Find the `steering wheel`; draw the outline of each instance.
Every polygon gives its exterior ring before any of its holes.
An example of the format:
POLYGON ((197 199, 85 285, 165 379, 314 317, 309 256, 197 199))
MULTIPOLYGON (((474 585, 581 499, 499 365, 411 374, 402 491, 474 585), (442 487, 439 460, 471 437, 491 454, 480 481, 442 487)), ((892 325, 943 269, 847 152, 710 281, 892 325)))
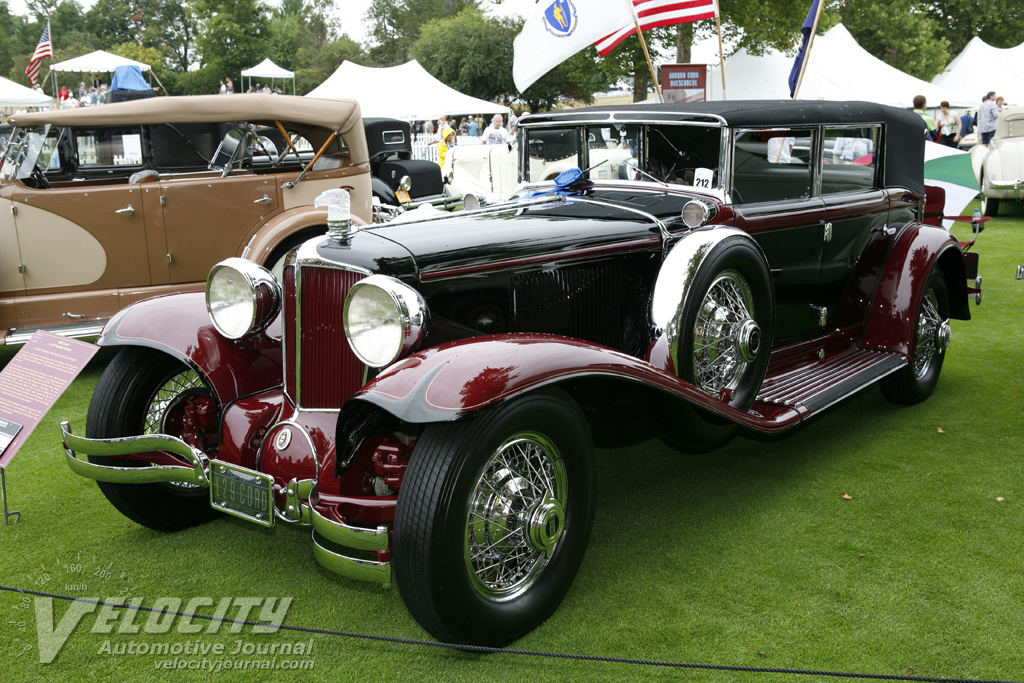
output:
POLYGON ((36 182, 40 189, 51 189, 52 185, 46 177, 42 170, 38 168, 38 166, 33 165, 31 176, 36 182))

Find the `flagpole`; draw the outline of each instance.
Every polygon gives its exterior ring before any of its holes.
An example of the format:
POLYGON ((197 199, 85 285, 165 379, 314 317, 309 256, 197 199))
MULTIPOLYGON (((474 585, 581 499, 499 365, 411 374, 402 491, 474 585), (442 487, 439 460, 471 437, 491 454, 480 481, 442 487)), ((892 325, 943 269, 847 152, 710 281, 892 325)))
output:
POLYGON ((724 52, 722 40, 720 17, 720 9, 718 4, 718 0, 715 0, 715 16, 719 47, 720 63, 720 70, 722 82, 722 100, 727 100, 725 75, 724 66, 724 52))
POLYGON ((631 0, 625 0, 629 5, 634 19, 637 35, 640 40, 646 60, 650 70, 655 87, 657 96, 659 102, 664 102, 659 80, 657 76, 644 38, 635 6, 631 0))
POLYGON ((805 70, 809 61, 812 46, 820 16, 823 4, 823 0, 819 0, 812 28, 808 40, 796 86, 793 92, 792 99, 796 99, 801 85, 805 70))

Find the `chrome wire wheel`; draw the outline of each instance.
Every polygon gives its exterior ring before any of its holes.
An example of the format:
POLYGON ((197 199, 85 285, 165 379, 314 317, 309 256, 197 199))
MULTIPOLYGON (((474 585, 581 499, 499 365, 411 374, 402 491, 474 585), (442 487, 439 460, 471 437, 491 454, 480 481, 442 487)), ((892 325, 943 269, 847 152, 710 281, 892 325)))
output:
POLYGON ((191 369, 186 369, 174 375, 158 388, 150 400, 147 407, 143 429, 143 434, 168 433, 169 426, 168 418, 181 403, 194 396, 201 395, 208 395, 208 391, 198 373, 191 369))
POLYGON ((948 322, 944 320, 940 312, 936 293, 934 288, 929 288, 926 292, 921 305, 917 327, 915 349, 912 358, 914 376, 919 380, 923 379, 928 372, 933 362, 944 350, 949 338, 948 322))
POLYGON ((564 461, 555 444, 543 435, 532 433, 520 433, 505 441, 489 459, 470 496, 466 528, 465 558, 472 585, 482 597, 497 601, 510 600, 527 591, 543 572, 564 534, 568 487, 564 461))
POLYGON ((734 390, 739 384, 745 370, 757 356, 760 345, 760 331, 753 319, 753 296, 747 280, 737 271, 727 270, 719 274, 708 289, 697 313, 694 324, 693 345, 694 378, 696 386, 709 395, 718 397, 723 390, 734 390))

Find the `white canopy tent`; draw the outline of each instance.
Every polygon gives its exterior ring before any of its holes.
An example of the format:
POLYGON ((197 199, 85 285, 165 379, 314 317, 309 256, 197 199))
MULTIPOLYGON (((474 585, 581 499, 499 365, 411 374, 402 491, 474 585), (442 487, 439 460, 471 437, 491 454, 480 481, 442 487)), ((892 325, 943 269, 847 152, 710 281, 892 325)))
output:
MULTIPOLYGON (((937 107, 942 100, 950 101, 952 107, 966 107, 980 102, 980 97, 937 86, 909 75, 883 62, 863 49, 841 23, 822 35, 816 36, 798 95, 798 99, 859 100, 910 109, 915 95, 925 95, 929 107, 937 107)), ((725 60, 726 97, 730 100, 753 99, 789 99, 788 78, 795 58, 774 50, 756 58, 742 49, 725 60)), ((708 99, 724 100, 716 41, 713 53, 705 43, 695 47, 694 56, 712 65, 708 78, 708 99)))
POLYGON ((252 78, 258 78, 271 79, 272 82, 279 79, 284 80, 291 79, 293 84, 293 96, 295 93, 295 77, 294 72, 280 67, 273 62, 270 58, 266 58, 259 64, 254 67, 241 71, 242 76, 249 79, 250 86, 252 78))
MULTIPOLYGON (((120 66, 135 66, 144 72, 150 72, 151 76, 156 79, 158 84, 163 88, 162 84, 152 71, 149 65, 101 50, 97 50, 91 53, 53 64, 49 68, 50 72, 103 73, 113 73, 120 66)), ((56 87, 56 79, 53 86, 56 87)))
POLYGON ((970 92, 974 95, 972 106, 979 105, 987 92, 992 91, 1005 97, 1008 105, 1024 105, 1024 43, 1012 48, 996 48, 988 44, 979 37, 975 36, 943 72, 934 78, 932 83, 938 86, 970 92))
POLYGON ((471 114, 502 114, 507 117, 510 112, 508 107, 469 96, 459 92, 430 75, 415 59, 402 65, 382 68, 365 67, 346 61, 326 80, 305 96, 324 99, 349 98, 359 100, 363 117, 389 117, 408 121, 435 120, 442 114, 454 117, 471 114))
POLYGON ((0 77, 0 107, 50 107, 54 104, 52 98, 39 91, 34 90, 4 78, 0 77))

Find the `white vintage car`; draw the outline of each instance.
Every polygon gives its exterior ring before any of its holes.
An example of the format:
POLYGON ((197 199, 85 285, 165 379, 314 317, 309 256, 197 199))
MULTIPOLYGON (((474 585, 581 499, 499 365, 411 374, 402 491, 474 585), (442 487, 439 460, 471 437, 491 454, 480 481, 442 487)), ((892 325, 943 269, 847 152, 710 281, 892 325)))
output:
MULTIPOLYGON (((578 140, 568 139, 566 129, 556 129, 549 132, 539 131, 531 136, 528 152, 522 161, 523 177, 519 175, 520 161, 520 149, 517 139, 506 145, 458 145, 450 151, 443 173, 449 185, 449 191, 458 194, 475 194, 489 204, 507 199, 513 195, 521 182, 539 182, 552 180, 562 172, 577 166, 578 140)), ((613 127, 588 129, 587 133, 591 164, 590 177, 603 179, 626 178, 629 170, 628 160, 635 157, 635 144, 616 138, 613 127)), ((572 135, 583 134, 573 131, 572 135)))
POLYGON ((1021 194, 1024 187, 1024 108, 1005 109, 1000 115, 996 132, 988 147, 977 145, 971 149, 972 164, 981 190, 982 213, 987 216, 997 216, 1001 200, 1010 200, 1021 201, 1021 194))

